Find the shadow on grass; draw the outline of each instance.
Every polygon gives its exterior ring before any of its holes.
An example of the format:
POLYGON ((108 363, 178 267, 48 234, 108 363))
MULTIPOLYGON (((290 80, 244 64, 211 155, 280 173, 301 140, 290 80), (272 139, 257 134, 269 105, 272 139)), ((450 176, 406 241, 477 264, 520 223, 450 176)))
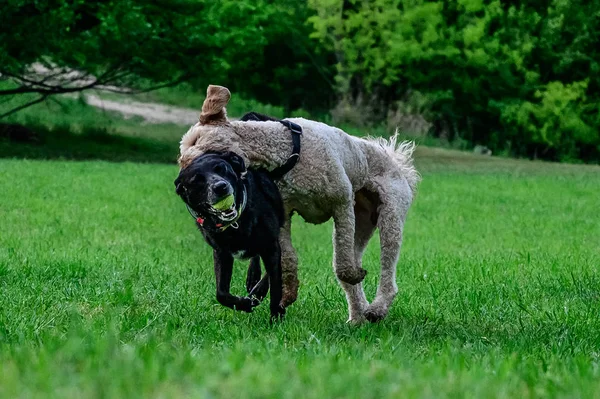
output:
POLYGON ((26 127, 15 124, 0 123, 0 158, 43 159, 84 160, 104 160, 112 162, 124 162, 175 163, 178 153, 178 146, 176 142, 171 143, 147 138, 135 137, 127 137, 111 133, 104 129, 92 128, 83 129, 79 132, 73 132, 69 127, 59 126, 50 128, 42 125, 34 125, 26 127))

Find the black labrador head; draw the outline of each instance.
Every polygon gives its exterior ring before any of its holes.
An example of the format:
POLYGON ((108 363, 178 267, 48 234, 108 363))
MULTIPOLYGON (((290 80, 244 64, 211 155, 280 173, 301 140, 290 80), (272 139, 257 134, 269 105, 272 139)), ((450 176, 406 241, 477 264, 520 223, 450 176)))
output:
POLYGON ((176 191, 187 205, 193 215, 197 218, 214 217, 224 221, 229 221, 235 219, 238 212, 235 205, 239 202, 238 188, 246 172, 245 164, 242 158, 233 152, 224 153, 207 153, 198 157, 188 166, 180 171, 179 175, 175 181, 176 191))

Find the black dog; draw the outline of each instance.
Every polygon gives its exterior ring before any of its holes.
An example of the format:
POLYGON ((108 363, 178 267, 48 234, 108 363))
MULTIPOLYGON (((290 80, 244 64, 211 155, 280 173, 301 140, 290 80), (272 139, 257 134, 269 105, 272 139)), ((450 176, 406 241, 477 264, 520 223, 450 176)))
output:
POLYGON ((176 192, 184 201, 189 209, 205 239, 213 249, 215 274, 217 283, 217 299, 222 305, 238 310, 250 312, 261 302, 252 296, 265 297, 270 285, 270 309, 272 318, 282 318, 286 310, 280 306, 282 294, 281 253, 279 243, 279 232, 284 220, 284 212, 282 200, 276 185, 265 170, 246 170, 243 159, 233 152, 225 153, 207 153, 197 158, 187 167, 181 171, 175 182, 176 192), (234 257, 251 258, 246 285, 249 297, 238 297, 230 294, 230 286, 234 257), (267 275, 260 280, 260 257, 263 261, 267 275))

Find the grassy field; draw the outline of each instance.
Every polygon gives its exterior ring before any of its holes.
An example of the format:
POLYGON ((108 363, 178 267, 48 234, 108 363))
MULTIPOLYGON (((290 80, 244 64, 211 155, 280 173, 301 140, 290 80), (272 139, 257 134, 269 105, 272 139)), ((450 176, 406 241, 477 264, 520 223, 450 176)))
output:
MULTIPOLYGON (((176 142, 185 129, 177 126, 141 126, 138 121, 119 121, 107 130, 96 134, 86 126, 93 120, 104 126, 95 111, 84 108, 72 114, 63 134, 55 122, 45 128, 60 135, 46 143, 17 145, 0 139, 0 241, 0 397, 48 398, 159 397, 253 398, 394 397, 600 397, 600 266, 598 202, 600 168, 478 157, 453 151, 419 148, 416 161, 424 179, 408 218, 398 276, 400 293, 388 318, 377 325, 348 326, 345 300, 331 269, 331 223, 314 227, 295 218, 293 237, 300 256, 301 295, 281 324, 270 326, 268 304, 260 305, 252 315, 237 313, 216 304, 211 254, 173 188, 178 167, 167 162, 176 157, 176 142), (99 160, 71 161, 55 158, 88 159, 100 148, 99 160), (64 134, 76 142, 66 148, 64 134), (114 162, 122 159, 157 163, 114 162)), ((376 287, 379 249, 375 238, 365 257, 367 294, 372 299, 376 287)), ((245 264, 237 262, 233 291, 242 294, 245 264)))
MULTIPOLYGON (((290 308, 284 323, 270 327, 265 303, 251 315, 235 313, 216 304, 210 252, 172 188, 177 169, 172 165, 128 163, 0 160, 0 295, 0 396, 5 397, 335 397, 565 397, 600 396, 599 276, 598 168, 485 159, 443 151, 422 150, 418 161, 424 179, 408 220, 398 279, 400 294, 388 318, 378 325, 346 326, 345 299, 331 272, 330 224, 314 226, 295 220, 294 237, 300 258, 301 293, 299 301, 290 308)), ((368 294, 374 294, 378 251, 374 242, 366 255, 368 294)), ((234 291, 242 293, 244 264, 236 268, 234 291)))

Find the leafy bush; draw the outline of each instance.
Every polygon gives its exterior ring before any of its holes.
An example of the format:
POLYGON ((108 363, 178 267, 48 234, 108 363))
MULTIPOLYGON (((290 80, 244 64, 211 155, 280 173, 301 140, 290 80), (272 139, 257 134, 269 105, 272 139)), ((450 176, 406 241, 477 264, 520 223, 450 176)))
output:
POLYGON ((334 0, 308 0, 316 15, 308 19, 315 29, 313 36, 336 55, 338 91, 346 102, 372 101, 373 118, 383 120, 385 111, 396 106, 406 93, 419 92, 428 97, 436 133, 490 146, 495 152, 508 151, 513 154, 561 160, 581 159, 596 162, 600 160, 600 119, 598 111, 600 103, 600 1, 565 0, 512 2, 493 0, 460 0, 456 2, 399 0, 338 1, 334 0))
POLYGON ((552 154, 562 160, 573 160, 579 158, 578 145, 593 145, 597 140, 597 131, 585 122, 583 112, 585 108, 585 93, 588 85, 586 81, 566 85, 560 82, 551 82, 545 86, 543 90, 536 91, 534 95, 535 101, 517 101, 511 104, 504 104, 500 107, 501 119, 506 128, 507 134, 517 146, 534 146, 536 150, 540 147, 544 153, 538 155, 543 157, 552 154))

